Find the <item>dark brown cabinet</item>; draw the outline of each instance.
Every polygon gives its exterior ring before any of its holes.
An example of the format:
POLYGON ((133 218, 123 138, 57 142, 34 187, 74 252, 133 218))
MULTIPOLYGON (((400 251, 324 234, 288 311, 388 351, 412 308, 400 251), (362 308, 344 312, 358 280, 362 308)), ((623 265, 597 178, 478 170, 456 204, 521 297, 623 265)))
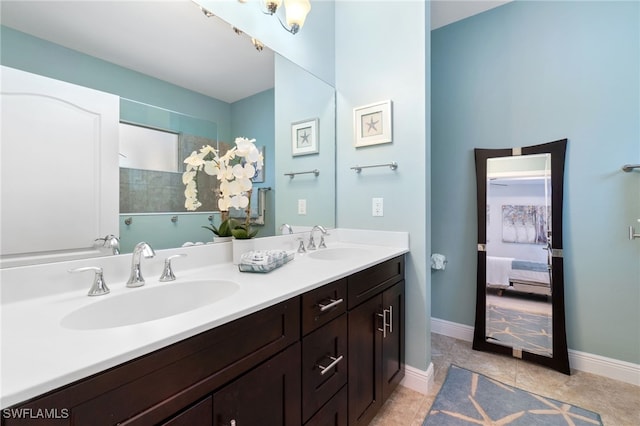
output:
MULTIPOLYGON (((348 396, 349 400, 349 425, 368 425, 391 393, 404 376, 404 293, 403 262, 400 257, 350 277, 349 290, 357 294, 367 295, 368 299, 359 296, 359 304, 355 304, 348 312, 349 356, 348 396), (370 291, 371 287, 378 291, 370 291)), ((351 293, 349 301, 351 306, 351 293)))
POLYGON ((381 355, 382 353, 381 379, 382 381, 382 401, 386 400, 400 382, 404 376, 405 369, 404 358, 404 316, 405 312, 404 299, 404 280, 385 291, 382 295, 382 301, 383 311, 387 318, 383 323, 387 328, 387 332, 383 334, 381 355))
MULTIPOLYGON (((55 411, 66 414, 47 425, 104 425, 227 426, 279 425, 331 426, 364 425, 370 421, 404 375, 404 257, 399 256, 308 292, 192 337, 10 408, 26 412, 55 411)), ((42 424, 41 420, 2 417, 2 425, 42 424)))
POLYGON ((347 386, 343 386, 341 390, 328 401, 304 426, 348 426, 348 403, 347 386))
POLYGON ((242 425, 272 425, 295 426, 300 424, 300 344, 297 343, 213 394, 213 417, 215 426, 242 425))
POLYGON ((169 420, 162 423, 162 426, 213 426, 213 419, 211 415, 213 408, 213 398, 210 396, 188 408, 179 414, 169 420))

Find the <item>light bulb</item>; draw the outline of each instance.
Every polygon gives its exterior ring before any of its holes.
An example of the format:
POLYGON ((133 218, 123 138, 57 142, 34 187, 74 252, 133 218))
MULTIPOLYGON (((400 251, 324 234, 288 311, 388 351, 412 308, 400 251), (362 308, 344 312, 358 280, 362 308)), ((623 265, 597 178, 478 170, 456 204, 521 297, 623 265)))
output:
POLYGON ((309 0, 285 0, 285 8, 287 25, 291 28, 291 32, 294 34, 301 28, 302 28, 305 22, 307 14, 308 14, 311 8, 309 0))

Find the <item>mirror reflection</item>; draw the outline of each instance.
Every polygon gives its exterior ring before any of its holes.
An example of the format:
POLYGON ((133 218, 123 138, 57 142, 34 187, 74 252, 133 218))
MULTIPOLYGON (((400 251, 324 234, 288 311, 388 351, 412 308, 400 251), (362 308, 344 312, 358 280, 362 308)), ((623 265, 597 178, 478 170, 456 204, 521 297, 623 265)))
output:
MULTIPOLYGON (((191 145, 202 145, 204 140, 230 144, 239 136, 255 138, 265 157, 264 175, 253 187, 263 187, 265 215, 254 218, 261 228, 258 237, 274 235, 285 220, 296 230, 296 225, 309 226, 298 219, 308 219, 294 214, 297 199, 305 197, 313 205, 313 194, 307 191, 302 195, 288 192, 298 188, 276 185, 276 177, 299 167, 318 167, 317 162, 322 161, 323 179, 311 189, 321 192, 323 200, 335 197, 334 149, 335 141, 335 116, 326 112, 336 108, 332 87, 266 47, 260 52, 253 46, 249 35, 234 31, 230 25, 215 17, 207 18, 192 2, 86 2, 64 1, 40 2, 2 1, 2 63, 7 66, 121 96, 121 122, 178 134, 178 151, 189 151, 180 139, 190 134, 195 137, 191 145), (320 117, 320 153, 292 161, 290 127, 294 121, 320 117), (333 93, 316 111, 305 109, 302 117, 300 97, 275 96, 279 93, 313 93, 320 84, 333 93), (188 120, 210 124, 212 130, 204 135, 187 131, 182 127, 188 120), (275 111, 295 111, 299 113, 280 115, 276 124, 275 111), (275 71, 274 58, 286 65, 275 71), (152 12, 154 20, 147 19, 152 12)), ((194 213, 185 211, 175 197, 163 182, 172 173, 143 177, 139 168, 130 166, 120 170, 121 203, 119 229, 123 253, 128 253, 136 242, 149 240, 155 249, 176 247, 188 242, 211 242, 213 234, 202 227, 219 221, 219 213, 213 208, 194 213), (131 186, 147 182, 146 194, 131 192, 131 186), (155 204, 162 199, 171 201, 168 209, 155 204), (129 199, 129 204, 121 202, 123 197, 129 199)), ((313 209, 313 224, 335 227, 335 205, 331 208, 313 209)))
POLYGON ((509 355, 550 367, 570 375, 565 326, 562 231, 564 165, 567 140, 563 139, 545 144, 513 149, 475 149, 478 231, 476 316, 473 343, 473 349, 509 355))
POLYGON ((487 211, 486 274, 487 295, 486 300, 486 338, 489 342, 547 356, 552 356, 551 256, 550 251, 552 234, 551 225, 551 154, 547 154, 487 159, 487 184, 486 207, 487 211))

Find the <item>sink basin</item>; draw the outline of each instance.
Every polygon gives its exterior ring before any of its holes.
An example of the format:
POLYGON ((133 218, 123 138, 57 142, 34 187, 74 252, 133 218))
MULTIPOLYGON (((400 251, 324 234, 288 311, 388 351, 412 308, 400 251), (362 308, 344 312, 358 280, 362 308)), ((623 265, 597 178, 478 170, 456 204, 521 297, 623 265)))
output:
POLYGON ((308 256, 314 259, 327 260, 346 260, 365 255, 370 252, 366 249, 354 247, 337 247, 333 248, 319 249, 315 251, 309 252, 308 256))
POLYGON ((73 311, 62 319, 61 324, 64 328, 80 330, 100 329, 117 327, 136 324, 168 317, 187 312, 221 300, 232 295, 240 288, 236 282, 217 280, 195 280, 191 281, 170 283, 155 287, 148 283, 142 289, 126 289, 130 292, 114 296, 106 295, 101 300, 73 311))

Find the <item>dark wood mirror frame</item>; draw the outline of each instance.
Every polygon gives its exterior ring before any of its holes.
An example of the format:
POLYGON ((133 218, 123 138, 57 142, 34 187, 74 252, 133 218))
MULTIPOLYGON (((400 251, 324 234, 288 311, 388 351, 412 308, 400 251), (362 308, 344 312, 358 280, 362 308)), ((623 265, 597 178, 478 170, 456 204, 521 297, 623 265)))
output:
POLYGON ((563 240, 562 233, 564 169, 567 138, 553 142, 517 149, 475 149, 475 156, 477 187, 477 218, 478 222, 477 283, 476 313, 473 346, 474 350, 484 351, 516 356, 525 360, 549 367, 565 374, 570 374, 566 335, 564 297, 563 260, 562 254, 563 240), (486 207, 487 185, 487 160, 491 158, 506 157, 514 155, 546 154, 551 153, 551 184, 552 188, 551 199, 552 205, 551 220, 553 235, 551 243, 552 256, 552 353, 551 357, 524 351, 517 353, 513 348, 488 342, 486 338, 486 266, 487 254, 486 250, 487 236, 486 224, 487 216, 486 207))

